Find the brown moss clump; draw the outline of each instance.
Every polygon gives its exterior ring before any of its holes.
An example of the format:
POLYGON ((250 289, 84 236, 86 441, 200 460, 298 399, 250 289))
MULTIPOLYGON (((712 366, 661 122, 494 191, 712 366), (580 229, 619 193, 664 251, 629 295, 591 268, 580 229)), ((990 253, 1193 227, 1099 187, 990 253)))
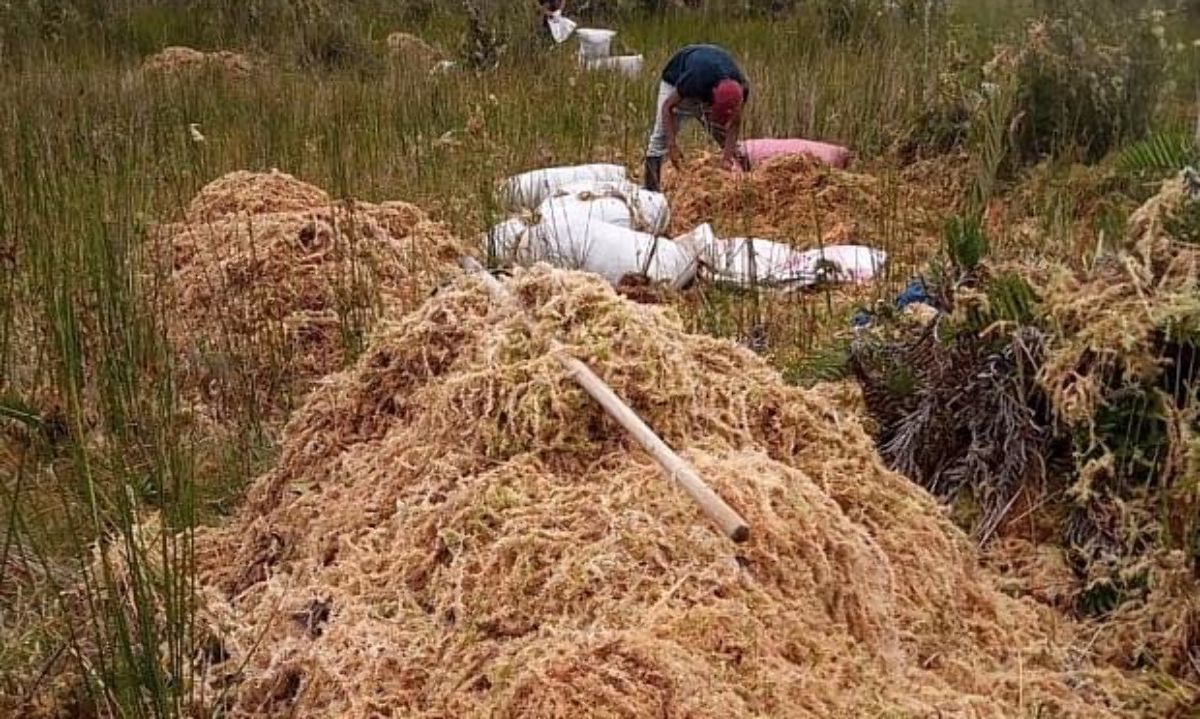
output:
POLYGON ((522 716, 954 716, 1110 716, 1163 712, 1165 696, 1078 658, 1073 629, 1045 610, 1005 597, 978 568, 972 547, 925 492, 883 467, 856 419, 815 393, 787 386, 762 360, 730 343, 685 333, 672 310, 628 302, 595 277, 541 268, 518 272, 509 286, 533 315, 533 329, 491 302, 478 280, 461 279, 400 320, 382 326, 358 364, 321 385, 290 423, 278 465, 256 481, 237 521, 197 537, 200 582, 228 658, 207 673, 227 688, 233 716, 522 716), (753 536, 745 545, 731 545, 569 378, 548 351, 552 338, 587 362, 751 522, 753 536))
POLYGON ((171 258, 174 319, 169 330, 181 356, 183 384, 217 412, 252 406, 269 414, 288 394, 343 366, 383 311, 404 312, 420 303, 463 249, 441 224, 433 222, 419 208, 400 202, 383 203, 333 202, 324 191, 276 170, 268 173, 235 172, 218 179, 201 190, 188 206, 183 221, 160 228, 160 236, 171 258))
POLYGON ((245 55, 229 51, 203 52, 188 47, 171 46, 145 59, 141 67, 143 74, 165 76, 185 76, 201 72, 219 72, 230 77, 238 78, 250 76, 256 69, 255 63, 245 55))
POLYGON ((439 61, 446 59, 445 53, 418 37, 408 33, 397 31, 389 34, 386 39, 388 50, 392 58, 398 61, 416 62, 424 66, 431 66, 439 61))
POLYGON ((222 176, 205 185, 188 204, 185 214, 187 220, 194 223, 210 222, 231 216, 282 213, 302 213, 331 206, 332 202, 329 196, 324 190, 299 180, 288 174, 274 170, 267 172, 235 171, 222 176))
POLYGON ((805 156, 779 157, 749 172, 731 174, 721 169, 711 156, 701 156, 686 165, 682 173, 666 172, 666 191, 672 202, 672 234, 681 234, 704 222, 711 222, 721 236, 752 236, 784 242, 803 249, 832 244, 864 244, 886 249, 895 260, 913 264, 928 260, 939 245, 942 222, 962 196, 964 159, 953 157, 919 163, 899 172, 882 170, 877 174, 835 169, 805 156))
POLYGON ((1197 581, 1193 559, 1183 551, 1162 552, 1149 561, 1149 587, 1144 597, 1123 605, 1109 618, 1097 624, 1097 653, 1107 661, 1119 666, 1134 669, 1153 666, 1170 675, 1191 679, 1193 690, 1200 682, 1200 585, 1197 581))
POLYGON ((640 274, 631 273, 621 277, 615 287, 618 294, 635 302, 646 304, 662 304, 667 301, 669 292, 666 288, 651 281, 645 276, 640 274))
POLYGON ((1014 536, 1007 536, 986 547, 983 553, 984 564, 994 570, 1001 578, 999 585, 1003 590, 1015 596, 1029 596, 1040 602, 1068 613, 1082 586, 1071 566, 1067 552, 1060 547, 1051 543, 1038 543, 1014 536))
POLYGON ((1158 193, 1149 199, 1130 216, 1127 240, 1128 247, 1138 258, 1143 266, 1154 278, 1159 289, 1184 291, 1195 288, 1200 279, 1200 177, 1195 170, 1189 169, 1163 183, 1158 193))
POLYGON ((811 385, 811 392, 821 397, 838 411, 839 417, 851 417, 859 424, 869 431, 872 420, 868 411, 861 385, 857 381, 848 380, 821 381, 811 385))
MULTIPOLYGON (((1191 235, 1200 227, 1200 183, 1187 172, 1164 183, 1160 191, 1130 216, 1126 251, 1101 259, 1094 270, 1083 274, 1058 266, 1026 271, 1036 284, 1048 318, 1058 330, 1039 378, 1059 414, 1075 425, 1095 415, 1103 403, 1103 395, 1114 376, 1126 382, 1153 383, 1164 370, 1163 339, 1184 341, 1200 314, 1200 249, 1191 235)), ((1189 373, 1195 368, 1179 367, 1175 371, 1189 373)))
POLYGON ((1200 685, 1200 567, 1196 541, 1200 536, 1200 499, 1195 488, 1200 472, 1200 406, 1197 402, 1196 326, 1200 325, 1200 247, 1196 243, 1200 219, 1200 181, 1190 169, 1169 180, 1130 217, 1126 251, 1105 261, 1084 277, 1059 272, 1041 287, 1047 312, 1061 330, 1038 377, 1059 414, 1091 442, 1070 495, 1078 501, 1100 504, 1106 511, 1090 511, 1089 524, 1118 539, 1108 541, 1124 552, 1110 550, 1087 570, 1088 589, 1122 588, 1124 600, 1107 619, 1098 648, 1107 657, 1128 666, 1150 665, 1200 685))

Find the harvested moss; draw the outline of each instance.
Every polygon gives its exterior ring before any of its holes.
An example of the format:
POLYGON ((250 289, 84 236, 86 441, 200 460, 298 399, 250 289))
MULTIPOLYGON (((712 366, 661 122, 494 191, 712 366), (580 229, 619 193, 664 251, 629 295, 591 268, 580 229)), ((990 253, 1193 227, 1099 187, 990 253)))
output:
POLYGON ((323 190, 274 170, 267 173, 233 172, 206 185, 189 204, 182 221, 158 227, 158 241, 170 270, 174 312, 170 335, 180 355, 182 383, 191 396, 220 417, 236 407, 254 406, 255 413, 281 420, 288 399, 322 376, 343 367, 358 352, 365 334, 385 311, 403 312, 420 304, 463 250, 461 244, 417 207, 401 202, 369 203, 332 200, 323 190))
POLYGON ((141 67, 142 74, 183 78, 201 72, 217 72, 232 78, 243 78, 252 74, 256 69, 256 63, 246 56, 239 53, 228 51, 205 52, 182 46, 174 46, 166 48, 144 60, 141 67))
POLYGON ((831 168, 805 156, 778 157, 751 171, 732 175, 720 168, 713 157, 701 154, 679 173, 667 172, 665 190, 671 200, 673 235, 683 234, 703 222, 711 222, 722 236, 758 237, 787 243, 802 249, 835 244, 864 244, 887 250, 893 261, 915 264, 927 262, 936 251, 943 217, 950 213, 962 197, 967 167, 965 158, 955 155, 915 163, 899 171, 881 168, 877 174, 831 168))
POLYGON ((1166 710, 1170 697, 1109 670, 1082 665, 1073 649, 1080 636, 1052 613, 1004 596, 975 564, 974 551, 926 493, 882 466, 856 418, 855 400, 827 401, 823 394, 789 387, 761 359, 731 343, 684 333, 672 310, 628 302, 595 277, 539 268, 516 273, 510 287, 533 315, 533 329, 491 303, 476 279, 461 279, 404 318, 382 325, 356 366, 324 382, 290 424, 279 464, 255 482, 248 505, 235 522, 196 539, 207 608, 230 656, 208 673, 231 683, 232 716, 368 716, 384 710, 415 716, 709 715, 822 717, 876 714, 1013 716, 1032 706, 1059 716, 1103 716, 1166 710), (586 361, 752 523, 752 539, 736 547, 710 527, 698 510, 566 375, 547 350, 552 338, 586 361), (307 621, 315 601, 324 607, 319 633, 307 621))

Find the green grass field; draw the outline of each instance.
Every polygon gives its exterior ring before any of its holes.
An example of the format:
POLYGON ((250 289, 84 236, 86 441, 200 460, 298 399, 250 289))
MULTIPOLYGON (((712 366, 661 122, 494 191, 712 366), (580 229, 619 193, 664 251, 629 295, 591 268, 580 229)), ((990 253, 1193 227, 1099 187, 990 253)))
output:
MULTIPOLYGON (((1014 252, 1076 257, 1104 227, 1119 227, 1122 215, 1089 216, 1085 228, 1076 209, 1083 195, 1066 179, 1080 160, 1106 169, 1123 148, 1149 135, 1192 131, 1197 63, 1188 8, 1164 7, 1164 18, 1140 17, 1119 2, 962 0, 947 12, 906 18, 875 13, 881 3, 824 0, 770 17, 728 1, 693 10, 648 11, 631 3, 604 3, 586 23, 619 28, 622 45, 646 56, 647 71, 639 78, 581 72, 574 61, 574 43, 546 49, 525 9, 495 3, 484 12, 506 45, 496 68, 436 75, 388 56, 384 38, 394 29, 415 33, 455 55, 462 45, 466 19, 459 4, 326 0, 56 2, 0 2, 0 441, 0 713, 41 692, 63 665, 78 664, 86 680, 68 692, 97 716, 179 716, 197 699, 173 679, 191 655, 192 565, 190 543, 145 543, 134 522, 145 509, 161 510, 165 526, 183 532, 232 512, 242 487, 272 458, 274 435, 249 409, 222 438, 200 436, 182 415, 164 311, 166 291, 146 269, 154 223, 177 218, 199 187, 229 171, 281 169, 343 198, 415 202, 461 237, 472 238, 500 217, 492 192, 502 177, 538 166, 610 161, 638 169, 656 90, 655 72, 678 44, 701 40, 724 44, 742 59, 756 89, 746 134, 824 139, 854 147, 865 170, 883 178, 901 168, 900 148, 915 141, 929 157, 943 139, 969 155, 971 181, 960 204, 971 209, 969 191, 1019 201, 1044 230, 1039 240, 994 238, 1014 252), (1069 119, 1047 114, 1031 132, 1060 128, 1037 147, 1045 162, 1020 157, 1009 116, 976 116, 965 130, 941 109, 978 88, 995 45, 1023 37, 1027 23, 1042 16, 1069 17, 1073 33, 1119 44, 1125 76, 1080 81, 1061 67, 1044 67, 1032 101, 1075 87, 1069 119), (113 598, 114 569, 90 563, 94 538, 109 535, 165 568, 161 575, 132 572, 166 598, 167 627, 129 621, 113 598), (139 74, 142 58, 172 44, 244 52, 261 68, 242 80, 211 71, 182 81, 139 74), (1123 86, 1088 104, 1087 82, 1123 86), (154 661, 162 645, 175 666, 154 661)), ((777 360, 791 378, 813 378, 838 357, 829 326, 843 327, 846 317, 826 296, 777 300, 801 304, 793 343, 777 360)), ((689 310, 693 326, 734 336, 745 328, 748 303, 772 302, 716 291, 689 310)), ((1153 189, 1125 177, 1114 184, 1132 198, 1145 197, 1153 189)), ((883 298, 914 268, 900 267, 874 295, 883 298)), ((134 583, 135 604, 151 594, 134 583)))

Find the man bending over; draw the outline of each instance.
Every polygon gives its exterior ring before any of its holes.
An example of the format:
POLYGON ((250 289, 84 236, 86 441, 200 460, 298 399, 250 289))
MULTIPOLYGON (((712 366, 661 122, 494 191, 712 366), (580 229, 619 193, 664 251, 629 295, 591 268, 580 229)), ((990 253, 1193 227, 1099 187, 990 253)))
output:
POLYGON ((645 158, 644 185, 647 190, 659 191, 664 155, 678 170, 682 156, 677 141, 679 129, 689 118, 700 121, 714 141, 722 147, 722 164, 726 169, 747 168, 747 162, 738 149, 743 107, 749 96, 749 86, 744 75, 730 54, 717 45, 698 44, 685 46, 673 55, 662 72, 654 126, 645 158))

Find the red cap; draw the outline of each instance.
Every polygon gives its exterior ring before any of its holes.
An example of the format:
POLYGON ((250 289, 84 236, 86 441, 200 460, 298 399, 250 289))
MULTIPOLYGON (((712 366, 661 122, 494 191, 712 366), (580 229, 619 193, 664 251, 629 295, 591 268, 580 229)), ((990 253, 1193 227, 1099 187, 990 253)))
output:
POLYGON ((726 79, 719 82, 713 89, 713 101, 711 111, 713 120, 717 123, 723 125, 728 122, 736 110, 742 106, 744 98, 744 92, 740 83, 731 79, 726 79))

